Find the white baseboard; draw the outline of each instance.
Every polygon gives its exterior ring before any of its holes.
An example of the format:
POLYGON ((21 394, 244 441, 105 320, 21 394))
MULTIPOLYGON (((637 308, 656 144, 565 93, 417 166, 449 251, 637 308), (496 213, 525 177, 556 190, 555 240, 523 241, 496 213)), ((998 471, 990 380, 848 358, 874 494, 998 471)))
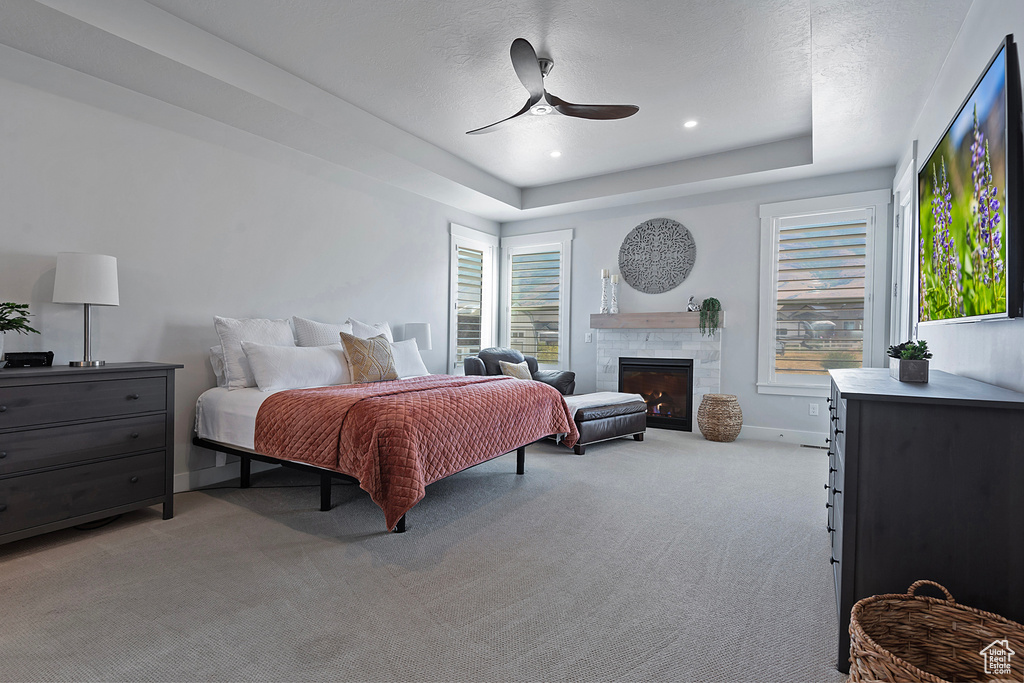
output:
MULTIPOLYGON (((212 467, 176 474, 174 478, 174 492, 184 492, 232 480, 240 477, 240 462, 236 461, 222 466, 212 467)), ((261 462, 253 460, 251 466, 251 473, 259 472, 281 466, 273 464, 261 462)))
POLYGON ((827 434, 809 431, 770 428, 744 425, 741 430, 738 439, 758 440, 780 442, 820 447, 825 447, 827 434))

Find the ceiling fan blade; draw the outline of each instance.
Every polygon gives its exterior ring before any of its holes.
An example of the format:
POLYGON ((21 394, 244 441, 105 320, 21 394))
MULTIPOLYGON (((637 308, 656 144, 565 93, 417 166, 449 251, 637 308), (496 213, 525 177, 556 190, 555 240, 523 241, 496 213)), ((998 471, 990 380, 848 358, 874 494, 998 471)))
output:
POLYGON ((518 38, 513 41, 510 50, 510 56, 515 72, 524 86, 530 93, 531 97, 535 97, 539 100, 544 93, 543 76, 535 50, 529 42, 522 38, 518 38))
POLYGON ((465 134, 472 135, 491 132, 499 125, 528 112, 532 106, 538 102, 540 98, 539 96, 535 97, 531 96, 523 107, 516 113, 504 119, 480 128, 469 131, 465 134))
POLYGON ((549 93, 544 93, 545 99, 555 110, 564 115, 588 119, 609 120, 626 118, 635 114, 639 111, 639 107, 634 105, 589 105, 569 103, 549 93))

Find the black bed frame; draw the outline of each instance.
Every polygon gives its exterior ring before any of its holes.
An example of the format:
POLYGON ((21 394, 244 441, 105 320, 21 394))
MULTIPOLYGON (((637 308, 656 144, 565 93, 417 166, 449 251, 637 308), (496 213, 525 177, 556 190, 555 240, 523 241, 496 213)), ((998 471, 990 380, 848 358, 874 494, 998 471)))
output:
MULTIPOLYGON (((357 479, 349 475, 298 462, 281 459, 231 447, 220 443, 193 436, 192 443, 203 448, 240 457, 240 488, 250 487, 251 461, 256 460, 293 469, 317 474, 320 478, 320 511, 329 511, 332 507, 332 479, 340 479, 350 483, 359 483, 357 479)), ((525 450, 528 443, 516 448, 517 460, 517 475, 523 475, 525 471, 525 450)), ((404 533, 406 529, 406 517, 404 514, 397 523, 393 531, 397 533, 404 533)), ((506 454, 501 454, 477 464, 478 465, 506 454)))

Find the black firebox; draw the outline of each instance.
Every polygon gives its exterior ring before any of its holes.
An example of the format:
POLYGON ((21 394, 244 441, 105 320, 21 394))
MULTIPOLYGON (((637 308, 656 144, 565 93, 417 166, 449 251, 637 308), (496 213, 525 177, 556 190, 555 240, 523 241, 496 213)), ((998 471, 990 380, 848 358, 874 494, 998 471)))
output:
POLYGON ((688 431, 692 431, 693 373, 693 359, 619 357, 618 387, 620 392, 641 394, 647 404, 647 426, 688 431))

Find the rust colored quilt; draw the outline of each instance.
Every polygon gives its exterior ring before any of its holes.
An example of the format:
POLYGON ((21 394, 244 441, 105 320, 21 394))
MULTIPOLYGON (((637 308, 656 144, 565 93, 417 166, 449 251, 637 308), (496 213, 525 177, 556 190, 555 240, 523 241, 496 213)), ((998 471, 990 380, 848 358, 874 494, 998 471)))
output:
POLYGON ((385 514, 387 528, 391 530, 408 510, 424 497, 425 485, 551 434, 567 434, 565 444, 572 447, 579 434, 559 392, 544 383, 501 377, 431 375, 394 381, 282 391, 267 398, 257 412, 254 450, 266 455, 315 465, 355 477, 385 514))

